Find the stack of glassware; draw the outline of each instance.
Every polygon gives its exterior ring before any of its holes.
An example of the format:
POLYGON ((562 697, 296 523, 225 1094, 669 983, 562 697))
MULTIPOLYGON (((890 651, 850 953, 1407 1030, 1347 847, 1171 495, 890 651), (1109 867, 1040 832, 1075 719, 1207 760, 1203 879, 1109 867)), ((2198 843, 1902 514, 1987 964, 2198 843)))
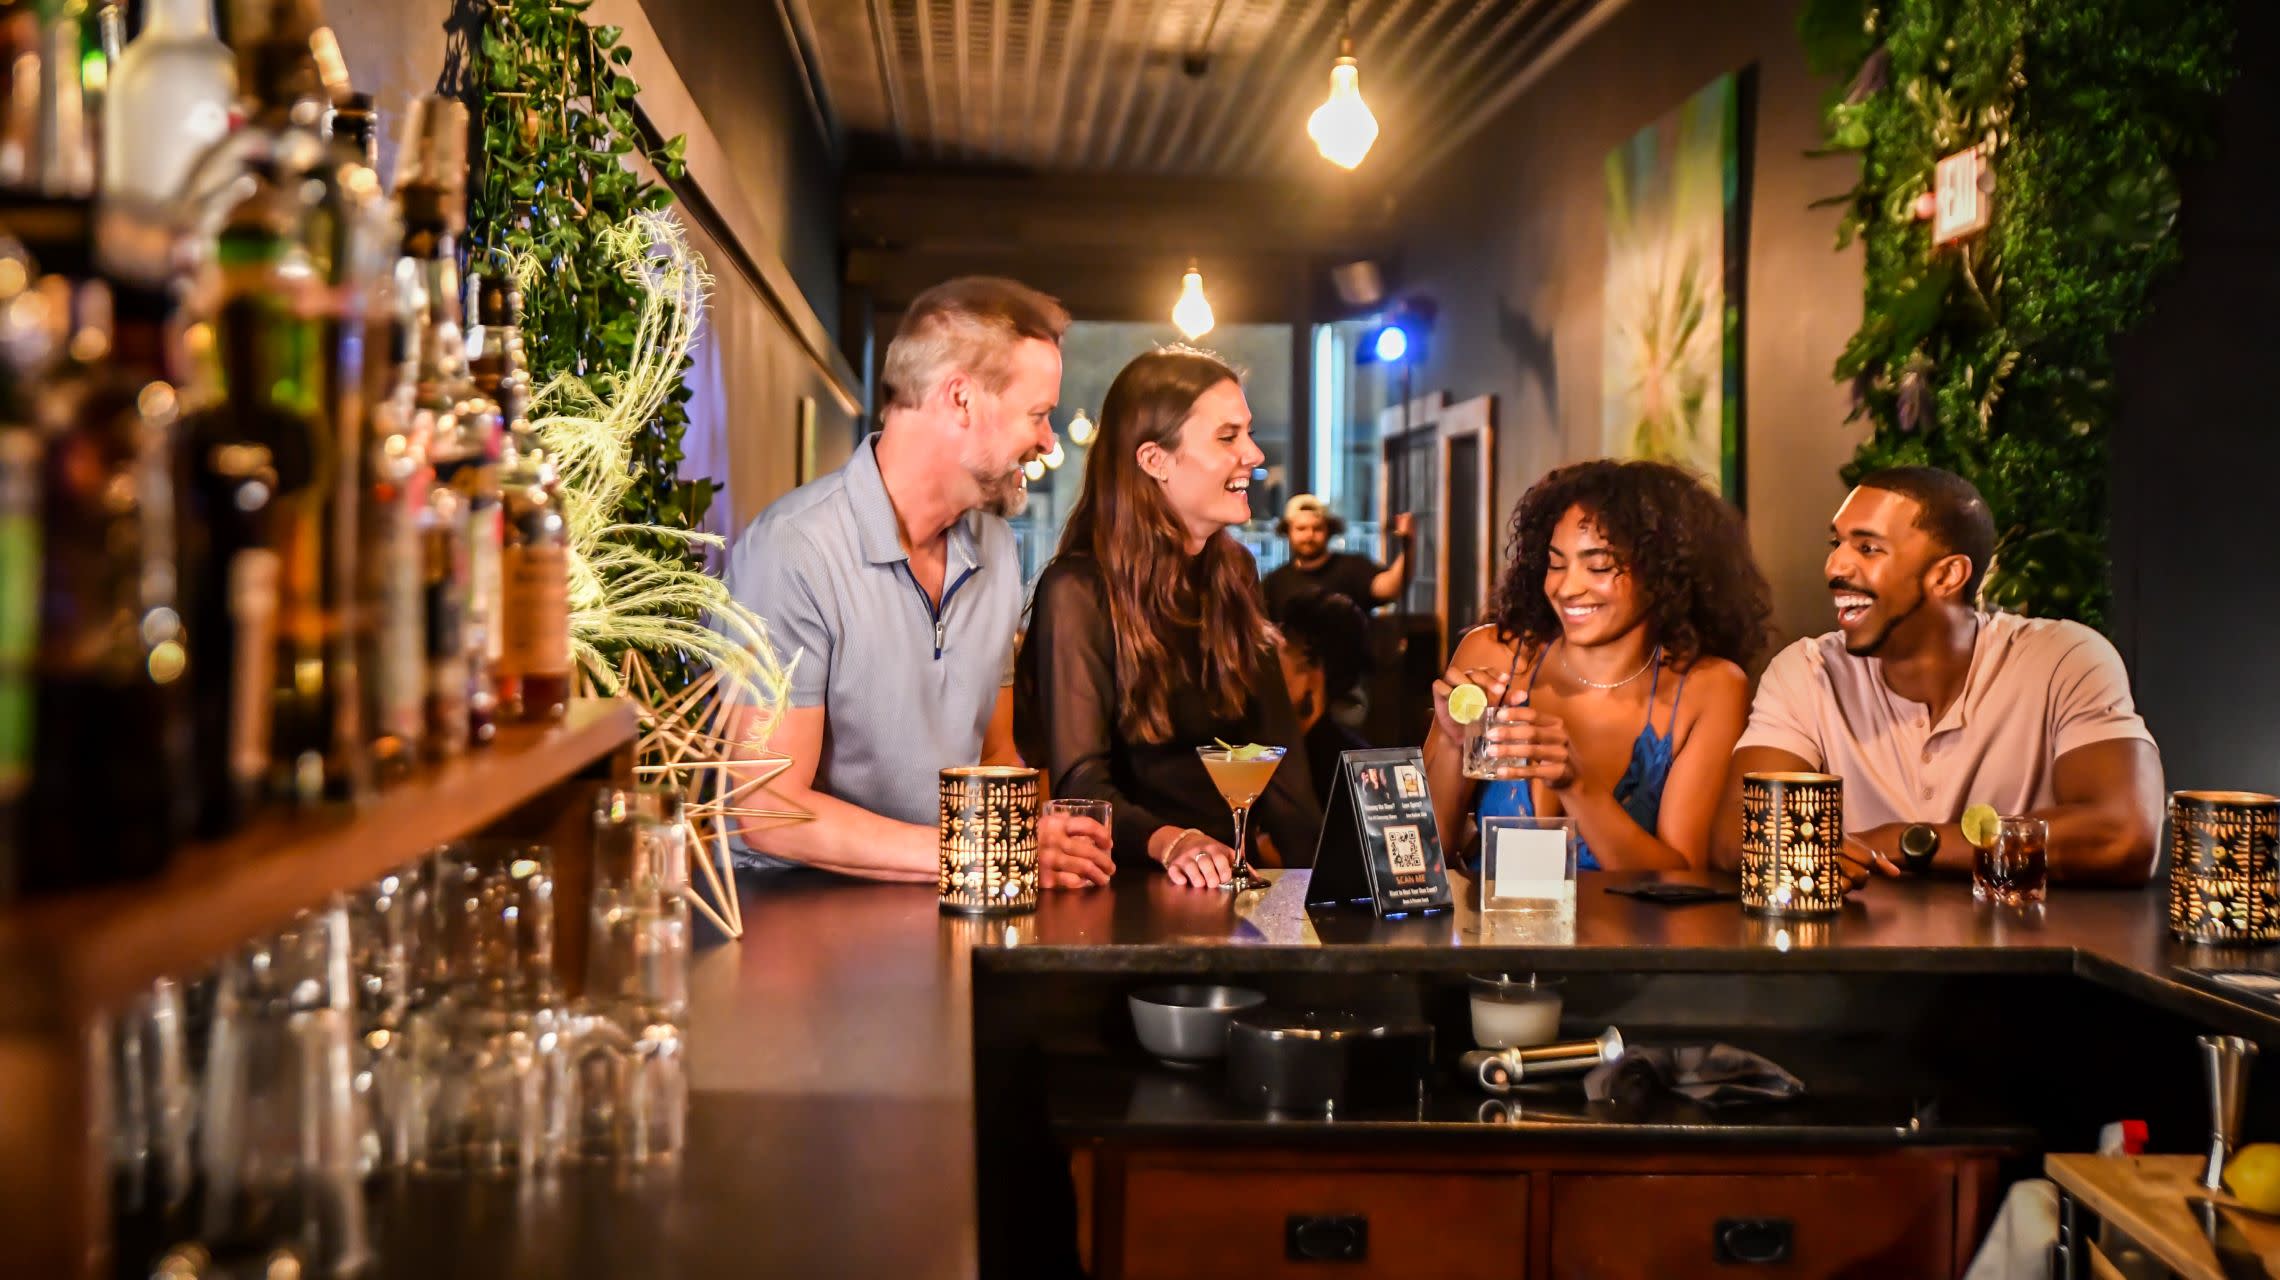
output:
MULTIPOLYGON (((553 852, 542 844, 484 837, 444 845, 421 863, 299 916, 279 934, 242 946, 204 980, 157 982, 104 1027, 97 1096, 109 1098, 120 1254, 134 1267, 189 1239, 198 1258, 244 1257, 263 1276, 280 1245, 309 1276, 353 1275, 371 1260, 364 1197, 368 1180, 399 1177, 539 1178, 570 1165, 648 1166, 673 1162, 684 1146, 687 1091, 685 1040, 691 925, 686 897, 688 838, 678 794, 660 788, 604 788, 596 796, 582 995, 570 999, 558 973, 553 852)), ((184 1274, 239 1274, 199 1265, 184 1274)))

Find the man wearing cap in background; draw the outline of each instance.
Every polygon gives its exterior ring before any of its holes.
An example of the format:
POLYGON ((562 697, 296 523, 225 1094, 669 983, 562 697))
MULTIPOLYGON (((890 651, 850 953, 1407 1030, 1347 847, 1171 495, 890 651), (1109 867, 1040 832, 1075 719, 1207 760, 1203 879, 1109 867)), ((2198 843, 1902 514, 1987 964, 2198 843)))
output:
POLYGON ((1318 593, 1343 595, 1368 612, 1397 599, 1407 583, 1410 573, 1408 547, 1414 520, 1407 511, 1394 516, 1388 528, 1389 565, 1379 565, 1363 554, 1331 551, 1330 539, 1343 532, 1344 524, 1317 495, 1299 494, 1289 499, 1277 530, 1289 541, 1290 561, 1265 576, 1263 583, 1270 618, 1281 622, 1289 602, 1300 595, 1318 593))

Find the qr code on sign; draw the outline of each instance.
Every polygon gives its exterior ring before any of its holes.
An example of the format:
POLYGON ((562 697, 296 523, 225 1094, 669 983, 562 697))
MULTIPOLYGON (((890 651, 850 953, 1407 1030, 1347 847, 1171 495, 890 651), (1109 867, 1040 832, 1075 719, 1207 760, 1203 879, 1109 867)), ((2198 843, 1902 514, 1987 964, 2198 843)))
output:
POLYGON ((1387 826, 1385 834, 1389 866, 1395 874, 1422 875, 1427 869, 1419 827, 1412 825, 1387 826))

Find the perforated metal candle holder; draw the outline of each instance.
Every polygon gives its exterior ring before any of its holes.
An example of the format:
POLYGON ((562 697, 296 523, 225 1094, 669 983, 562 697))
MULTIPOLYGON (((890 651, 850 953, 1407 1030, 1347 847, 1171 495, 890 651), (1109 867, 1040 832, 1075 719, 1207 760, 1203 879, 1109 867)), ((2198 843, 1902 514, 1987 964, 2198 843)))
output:
POLYGON ((2170 928, 2175 937, 2195 943, 2268 944, 2280 940, 2280 798, 2256 792, 2182 791, 2172 794, 2170 805, 2170 928))
POLYGON ((978 915, 1001 915, 1035 910, 1039 889, 1038 838, 1041 780, 1037 770, 995 766, 943 768, 939 781, 940 808, 938 892, 941 910, 978 915))
POLYGON ((1847 884, 1840 857, 1843 835, 1842 779, 1831 774, 1775 772, 1744 774, 1742 789, 1741 901, 1746 909, 1770 915, 1801 917, 1829 916, 1841 911, 1847 884))

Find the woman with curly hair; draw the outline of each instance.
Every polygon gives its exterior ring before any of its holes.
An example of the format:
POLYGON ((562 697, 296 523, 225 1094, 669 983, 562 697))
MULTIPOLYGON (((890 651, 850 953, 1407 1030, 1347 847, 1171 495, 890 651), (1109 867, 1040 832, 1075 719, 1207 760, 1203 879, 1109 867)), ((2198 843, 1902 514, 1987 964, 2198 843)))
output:
POLYGON ((1436 725, 1425 755, 1442 830, 1458 832, 1460 815, 1566 817, 1574 820, 1584 870, 1704 867, 1724 772, 1747 718, 1748 682, 1742 667, 1764 646, 1770 612, 1767 583, 1753 560, 1741 515, 1685 472, 1657 462, 1597 460, 1553 470, 1522 496, 1507 539, 1512 551, 1487 623, 1466 633, 1434 690, 1436 725), (1490 697, 1488 736, 1497 779, 1478 783, 1463 774, 1463 729, 1448 716, 1448 693, 1458 683, 1479 684, 1490 697))

